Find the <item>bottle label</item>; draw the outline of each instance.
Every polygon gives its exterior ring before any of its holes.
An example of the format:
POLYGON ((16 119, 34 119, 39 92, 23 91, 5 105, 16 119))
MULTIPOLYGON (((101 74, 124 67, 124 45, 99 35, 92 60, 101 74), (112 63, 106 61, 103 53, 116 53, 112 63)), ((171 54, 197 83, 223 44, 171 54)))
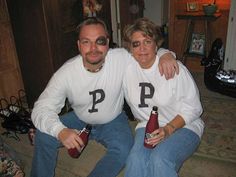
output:
POLYGON ((156 136, 150 133, 146 133, 145 136, 146 139, 148 139, 153 137, 156 136))

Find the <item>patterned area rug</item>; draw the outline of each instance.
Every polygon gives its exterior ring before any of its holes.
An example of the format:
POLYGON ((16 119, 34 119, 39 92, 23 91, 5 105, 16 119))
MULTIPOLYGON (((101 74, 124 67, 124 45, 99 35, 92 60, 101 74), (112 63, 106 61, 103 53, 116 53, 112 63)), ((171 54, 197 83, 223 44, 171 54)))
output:
POLYGON ((204 112, 202 117, 206 125, 205 131, 202 140, 201 144, 197 152, 197 154, 201 156, 205 156, 222 160, 230 161, 236 163, 236 119, 235 115, 236 107, 236 101, 228 100, 224 100, 216 98, 202 98, 202 103, 204 108, 204 112))
POLYGON ((201 98, 204 111, 202 117, 205 123, 205 131, 203 135, 201 143, 195 155, 216 159, 236 163, 236 99, 212 92, 208 90, 205 86, 203 79, 203 73, 193 73, 193 76, 199 88, 201 94, 201 98))

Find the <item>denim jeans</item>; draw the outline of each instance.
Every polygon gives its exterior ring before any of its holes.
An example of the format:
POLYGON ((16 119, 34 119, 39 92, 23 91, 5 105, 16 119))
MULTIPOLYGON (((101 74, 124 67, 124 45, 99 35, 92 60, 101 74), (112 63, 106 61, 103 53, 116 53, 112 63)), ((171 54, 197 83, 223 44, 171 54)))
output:
MULTIPOLYGON (((125 113, 123 112, 114 119, 114 120, 106 124, 94 125, 91 131, 90 138, 95 140, 100 143, 107 148, 106 154, 103 156, 89 175, 88 177, 116 177, 121 170, 124 166, 130 150, 133 144, 133 137, 132 132, 128 123, 128 119, 125 113)), ((62 147, 62 144, 56 138, 49 135, 41 132, 37 130, 35 140, 34 154, 32 164, 31 177, 53 177, 55 173, 55 170, 58 152, 58 148, 62 147)), ((60 118, 63 124, 70 128, 81 130, 85 125, 85 123, 78 119, 74 112, 70 112, 61 117, 60 118)))
POLYGON ((199 136, 189 129, 183 128, 180 129, 166 139, 164 140, 153 149, 149 149, 143 146, 145 128, 140 128, 136 130, 135 143, 131 150, 127 162, 125 172, 125 177, 178 177, 178 171, 182 165, 185 160, 192 155, 197 148, 200 142, 199 136))

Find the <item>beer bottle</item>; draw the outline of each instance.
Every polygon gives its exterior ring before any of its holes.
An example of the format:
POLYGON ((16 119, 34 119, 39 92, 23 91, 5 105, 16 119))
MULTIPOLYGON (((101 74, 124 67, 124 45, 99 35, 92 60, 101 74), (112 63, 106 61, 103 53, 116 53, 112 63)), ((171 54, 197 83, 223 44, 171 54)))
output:
POLYGON ((153 148, 155 147, 151 145, 146 143, 146 142, 148 139, 149 138, 153 137, 153 135, 151 133, 155 130, 159 128, 158 117, 158 110, 157 106, 153 106, 149 119, 146 126, 145 133, 144 142, 144 146, 148 148, 153 148))
POLYGON ((92 128, 92 126, 88 124, 87 123, 86 127, 84 127, 78 136, 81 138, 84 144, 85 145, 81 148, 81 152, 80 150, 79 152, 77 148, 74 148, 68 149, 68 154, 73 158, 78 158, 82 152, 83 150, 86 146, 88 142, 88 138, 91 130, 92 128))

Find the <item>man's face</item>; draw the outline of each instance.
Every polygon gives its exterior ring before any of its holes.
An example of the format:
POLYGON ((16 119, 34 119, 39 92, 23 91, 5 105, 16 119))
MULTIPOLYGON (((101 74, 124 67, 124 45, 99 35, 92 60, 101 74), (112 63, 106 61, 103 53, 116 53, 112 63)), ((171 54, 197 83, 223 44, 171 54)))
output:
POLYGON ((80 53, 83 58, 84 65, 89 68, 92 67, 100 66, 104 61, 105 59, 105 57, 109 48, 109 40, 105 31, 102 25, 98 24, 99 25, 89 25, 82 27, 79 38, 78 42, 77 42, 80 53))

